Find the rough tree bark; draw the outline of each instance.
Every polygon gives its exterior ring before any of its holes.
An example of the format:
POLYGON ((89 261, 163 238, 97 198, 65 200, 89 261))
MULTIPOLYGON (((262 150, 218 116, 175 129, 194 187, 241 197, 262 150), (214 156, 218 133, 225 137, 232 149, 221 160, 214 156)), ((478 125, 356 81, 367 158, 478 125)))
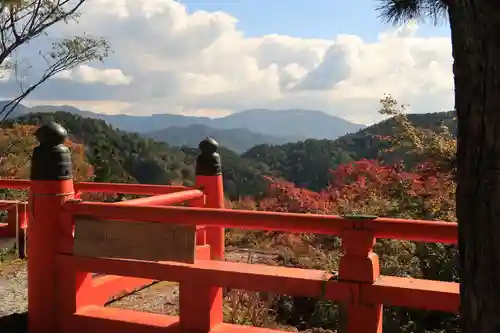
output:
POLYGON ((462 333, 500 333, 500 0, 449 0, 449 10, 453 49, 455 84, 455 102, 458 120, 457 179, 457 208, 460 260, 460 284, 461 300, 460 313, 462 333))

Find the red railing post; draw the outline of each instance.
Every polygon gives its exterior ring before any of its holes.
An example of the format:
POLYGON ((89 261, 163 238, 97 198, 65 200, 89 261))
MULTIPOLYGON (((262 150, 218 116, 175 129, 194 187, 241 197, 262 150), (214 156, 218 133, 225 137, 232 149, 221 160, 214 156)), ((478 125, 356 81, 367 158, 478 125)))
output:
POLYGON ((352 229, 343 230, 341 234, 344 254, 340 261, 339 270, 339 280, 354 283, 351 290, 352 296, 352 301, 344 306, 345 311, 343 321, 344 333, 382 333, 382 304, 364 304, 359 298, 361 284, 372 284, 380 277, 380 270, 379 259, 376 253, 373 252, 373 246, 376 241, 374 234, 371 230, 363 229, 363 221, 354 221, 352 229))
MULTIPOLYGON (((220 157, 217 152, 218 144, 215 140, 208 138, 200 142, 199 148, 201 152, 197 158, 196 169, 196 187, 204 191, 206 200, 205 205, 206 208, 224 208, 224 198, 223 181, 221 167, 220 157)), ((211 260, 224 260, 225 238, 225 232, 223 227, 206 227, 206 234, 207 242, 211 248, 211 260)))
POLYGON ((26 249, 26 243, 25 245, 28 214, 27 203, 24 202, 16 203, 16 204, 8 209, 8 223, 10 231, 12 235, 16 235, 16 245, 18 256, 23 259, 27 256, 26 249))
POLYGON ((31 168, 31 184, 29 198, 30 211, 28 249, 29 254, 28 267, 28 324, 30 333, 52 333, 57 332, 57 322, 56 317, 58 308, 56 284, 57 278, 57 270, 56 257, 58 245, 59 225, 62 204, 73 196, 73 183, 70 151, 64 144, 67 134, 66 130, 58 124, 52 122, 42 126, 37 130, 36 135, 40 145, 34 149, 31 168))
MULTIPOLYGON (((223 314, 222 310, 223 296, 222 288, 204 284, 203 280, 195 285, 183 283, 180 283, 180 299, 179 303, 180 313, 180 325, 184 331, 208 332, 216 325, 223 322, 223 314)), ((216 208, 223 208, 224 200, 220 157, 217 151, 218 146, 217 142, 210 138, 201 141, 199 146, 200 152, 197 158, 196 165, 196 187, 202 189, 206 195, 205 207, 216 208)), ((206 230, 206 240, 210 247, 212 260, 224 260, 224 228, 218 227, 208 227, 206 230)))

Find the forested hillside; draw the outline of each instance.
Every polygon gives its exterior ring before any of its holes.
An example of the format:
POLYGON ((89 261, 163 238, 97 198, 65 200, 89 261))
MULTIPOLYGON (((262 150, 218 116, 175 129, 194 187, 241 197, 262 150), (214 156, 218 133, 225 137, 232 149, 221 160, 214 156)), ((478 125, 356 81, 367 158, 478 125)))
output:
MULTIPOLYGON (((416 164, 415 155, 408 154, 404 146, 393 147, 392 141, 386 138, 400 136, 402 130, 393 117, 352 134, 343 136, 334 141, 330 140, 316 140, 312 139, 300 142, 281 145, 260 145, 253 147, 241 156, 266 164, 281 177, 299 186, 306 187, 313 190, 320 190, 326 186, 331 176, 328 170, 334 169, 342 163, 364 159, 374 159, 390 163, 398 162, 404 160, 408 168, 416 164)), ((436 132, 440 131, 441 126, 447 126, 452 134, 456 134, 456 123, 454 119, 454 112, 441 112, 425 114, 408 114, 408 120, 416 127, 436 132)))
MULTIPOLYGON (((336 140, 308 140, 280 145, 256 145, 241 155, 223 147, 219 149, 223 163, 225 188, 227 196, 232 199, 247 195, 259 197, 264 193, 268 185, 265 176, 281 177, 299 186, 317 191, 323 189, 331 178, 330 170, 334 169, 340 164, 365 158, 383 160, 386 164, 405 159, 408 166, 415 165, 414 155, 406 155, 404 147, 389 150, 391 143, 385 139, 391 136, 398 136, 401 130, 393 119, 389 119, 355 133, 344 136, 336 140)), ((73 141, 84 144, 88 161, 95 169, 95 181, 154 183, 155 184, 178 183, 192 184, 194 177, 194 166, 197 149, 185 147, 173 147, 164 143, 142 137, 138 134, 121 131, 98 119, 86 118, 70 113, 60 111, 53 113, 43 113, 29 114, 16 119, 16 123, 36 125, 48 120, 54 120, 66 127, 73 141)), ((442 112, 429 114, 409 115, 408 119, 418 127, 438 131, 441 125, 445 125, 455 133, 454 112, 442 112)))
MULTIPOLYGON (((94 167, 95 181, 106 182, 134 182, 156 184, 181 183, 192 185, 194 178, 194 168, 197 149, 173 147, 163 143, 141 137, 137 134, 120 131, 114 128, 102 120, 87 118, 61 111, 53 113, 46 113, 28 114, 5 124, 5 127, 12 127, 14 123, 28 125, 38 125, 46 121, 51 120, 59 123, 66 128, 72 141, 83 144, 85 148, 85 155, 89 163, 94 167)), ((247 195, 259 197, 268 185, 262 176, 271 174, 269 168, 260 162, 249 161, 226 149, 220 147, 219 151, 223 161, 224 180, 226 189, 226 195, 231 199, 247 195)))

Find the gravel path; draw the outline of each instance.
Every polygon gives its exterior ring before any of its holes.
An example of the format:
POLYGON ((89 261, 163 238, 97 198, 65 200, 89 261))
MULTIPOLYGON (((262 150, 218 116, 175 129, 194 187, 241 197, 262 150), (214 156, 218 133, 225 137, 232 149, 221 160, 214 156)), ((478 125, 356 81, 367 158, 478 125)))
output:
POLYGON ((26 271, 26 265, 23 261, 19 263, 11 264, 0 270, 0 298, 2 301, 0 307, 0 316, 4 316, 13 313, 20 313, 28 310, 28 283, 26 271))
POLYGON ((2 333, 27 333, 27 276, 26 261, 13 260, 6 263, 0 263, 0 325, 2 333))
POLYGON ((21 313, 27 311, 27 271, 25 262, 16 262, 8 264, 0 264, 0 297, 1 301, 0 308, 0 316, 4 316, 13 313, 21 313))

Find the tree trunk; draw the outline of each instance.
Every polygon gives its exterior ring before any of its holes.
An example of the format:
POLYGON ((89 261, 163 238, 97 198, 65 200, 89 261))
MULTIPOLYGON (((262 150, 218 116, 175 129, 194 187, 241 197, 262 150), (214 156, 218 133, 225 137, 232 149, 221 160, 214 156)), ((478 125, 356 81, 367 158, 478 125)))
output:
POLYGON ((462 333, 500 333, 500 327, 500 0, 448 0, 453 49, 455 84, 455 102, 458 119, 457 180, 457 216, 459 225, 460 285, 461 299, 460 314, 462 333))

